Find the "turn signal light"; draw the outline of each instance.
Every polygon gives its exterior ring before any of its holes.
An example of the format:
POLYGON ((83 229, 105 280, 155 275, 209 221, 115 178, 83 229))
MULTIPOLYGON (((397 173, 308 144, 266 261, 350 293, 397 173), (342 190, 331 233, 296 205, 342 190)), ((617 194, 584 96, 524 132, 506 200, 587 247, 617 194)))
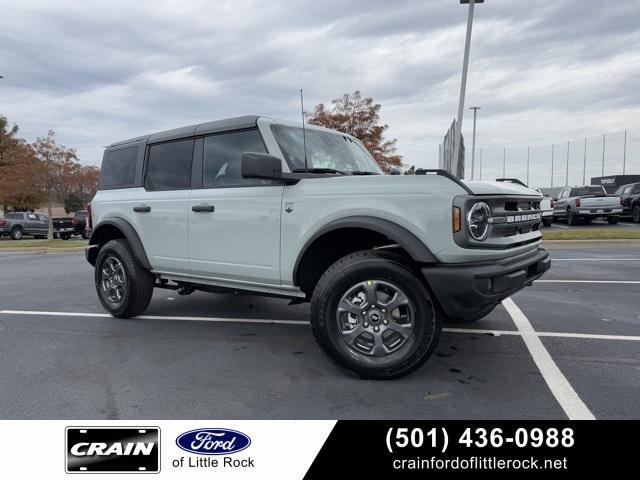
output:
POLYGON ((452 212, 452 224, 453 232, 456 233, 460 231, 461 229, 461 212, 460 208, 456 207, 453 207, 452 212))

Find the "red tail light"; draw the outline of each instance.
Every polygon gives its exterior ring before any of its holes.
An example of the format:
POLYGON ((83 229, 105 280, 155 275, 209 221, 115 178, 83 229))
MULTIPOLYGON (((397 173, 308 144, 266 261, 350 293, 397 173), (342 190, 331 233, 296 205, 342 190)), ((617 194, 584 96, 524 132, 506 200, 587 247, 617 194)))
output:
POLYGON ((620 206, 623 206, 624 204, 624 199, 621 195, 620 197, 620 206))
POLYGON ((77 218, 77 217, 74 216, 72 219, 71 223, 74 225, 77 225, 79 222, 77 218))
POLYGON ((0 227, 4 227, 7 223, 7 221, 3 219, 0 219, 0 227))
POLYGON ((84 228, 91 229, 92 229, 92 220, 91 207, 91 203, 89 202, 86 207, 87 209, 86 227, 84 228))
POLYGON ((578 207, 582 206, 581 205, 581 199, 579 198, 577 198, 575 202, 575 206, 578 207))

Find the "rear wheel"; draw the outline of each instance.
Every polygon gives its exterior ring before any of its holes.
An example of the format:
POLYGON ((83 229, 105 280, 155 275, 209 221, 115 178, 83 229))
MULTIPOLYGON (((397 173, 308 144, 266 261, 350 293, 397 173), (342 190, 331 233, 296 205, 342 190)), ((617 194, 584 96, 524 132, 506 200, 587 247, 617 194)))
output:
POLYGON ((578 224, 578 217, 571 209, 567 209, 567 224, 573 226, 578 224))
POLYGON ((149 305, 153 293, 154 283, 154 276, 140 265, 133 255, 126 240, 116 239, 108 242, 100 250, 96 261, 95 274, 95 283, 99 299, 104 308, 114 316, 124 318, 132 317, 143 313, 149 305))
POLYGON ((546 217, 543 217, 542 220, 544 227, 551 227, 553 220, 554 219, 550 216, 546 217))
POLYGON ((632 219, 634 223, 640 223, 640 205, 637 205, 633 207, 632 214, 632 219))
POLYGON ((83 230, 81 234, 81 237, 86 240, 90 238, 90 234, 87 230, 83 230))
POLYGON ((12 229, 10 233, 10 237, 14 240, 21 240, 23 236, 23 231, 21 227, 17 226, 12 229))
POLYGON ((426 361, 437 344, 441 330, 441 321, 435 310, 430 294, 413 271, 405 265, 394 259, 372 251, 361 251, 349 255, 336 262, 323 274, 314 291, 311 303, 311 321, 314 337, 329 359, 341 368, 365 378, 386 379, 401 377, 413 371, 426 361))
POLYGON ((63 240, 69 240, 71 238, 71 234, 61 234, 60 237, 63 240))
POLYGON ((611 225, 617 224, 619 221, 619 216, 610 216, 608 217, 607 218, 607 222, 611 225))

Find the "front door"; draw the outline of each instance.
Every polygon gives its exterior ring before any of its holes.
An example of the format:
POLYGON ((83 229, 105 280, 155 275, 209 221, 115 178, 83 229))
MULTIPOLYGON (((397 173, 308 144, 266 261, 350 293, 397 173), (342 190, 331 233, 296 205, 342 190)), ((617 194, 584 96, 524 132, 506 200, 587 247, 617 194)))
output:
POLYGON ((188 207, 194 140, 188 139, 154 144, 148 147, 144 190, 139 193, 137 200, 131 205, 137 229, 149 261, 155 271, 184 272, 188 269, 188 207))
POLYGON ((251 284, 251 283, 280 285, 280 222, 283 185, 269 180, 244 179, 239 172, 242 152, 266 152, 265 146, 257 129, 246 130, 216 134, 204 138, 202 162, 194 162, 202 171, 202 186, 191 191, 189 213, 189 245, 190 267, 193 274, 251 284))

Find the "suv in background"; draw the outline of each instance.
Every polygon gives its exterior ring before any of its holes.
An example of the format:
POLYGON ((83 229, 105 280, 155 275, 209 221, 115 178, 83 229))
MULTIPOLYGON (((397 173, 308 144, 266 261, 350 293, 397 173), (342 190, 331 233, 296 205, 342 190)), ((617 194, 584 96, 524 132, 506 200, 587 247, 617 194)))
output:
POLYGON ((48 234, 48 217, 42 214, 30 212, 10 212, 5 215, 4 219, 0 219, 0 236, 6 235, 11 237, 14 240, 21 240, 24 235, 31 235, 35 238, 46 238, 48 234))
POLYGON ((417 369, 428 358, 438 342, 443 321, 472 322, 490 313, 500 301, 530 284, 551 267, 547 252, 540 247, 540 193, 519 185, 494 182, 462 182, 442 170, 426 170, 423 175, 386 176, 358 139, 337 131, 254 116, 246 116, 196 125, 121 141, 105 148, 99 188, 91 203, 92 233, 86 259, 93 265, 97 295, 104 308, 116 317, 133 317, 145 311, 155 288, 173 289, 184 295, 197 290, 219 293, 243 291, 292 299, 296 303, 310 300, 312 333, 325 354, 339 367, 367 378, 396 378, 417 369))
POLYGON ((622 216, 631 216, 634 223, 640 223, 640 183, 629 184, 621 186, 615 193, 620 196, 623 209, 622 216))

